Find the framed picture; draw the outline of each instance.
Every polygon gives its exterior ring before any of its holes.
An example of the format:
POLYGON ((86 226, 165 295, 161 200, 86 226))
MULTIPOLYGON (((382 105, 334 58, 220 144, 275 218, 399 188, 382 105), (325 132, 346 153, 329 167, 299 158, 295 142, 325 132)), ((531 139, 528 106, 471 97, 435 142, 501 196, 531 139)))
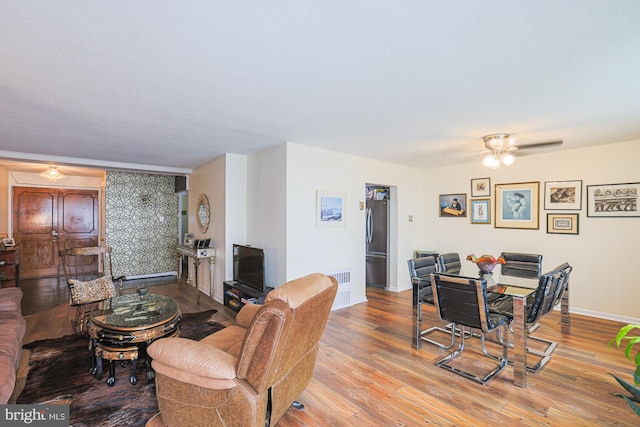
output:
POLYGON ((593 185, 587 185, 587 217, 636 217, 640 216, 638 209, 638 195, 640 188, 640 183, 627 183, 623 184, 593 185))
POLYGON ((13 238, 11 238, 5 237, 7 238, 2 238, 2 242, 5 247, 13 247, 15 246, 15 242, 13 238))
POLYGON ((478 178, 476 179, 471 179, 471 197, 487 197, 491 195, 490 186, 490 178, 478 178))
POLYGON ((496 200, 495 215, 495 228, 539 229, 539 182, 522 182, 524 183, 495 184, 495 196, 496 200))
POLYGON ((572 181, 549 181, 545 182, 545 196, 544 209, 549 210, 580 210, 582 205, 582 180, 574 180, 572 181))
POLYGON ((547 234, 573 234, 577 236, 579 228, 579 213, 547 213, 547 234))
POLYGON ((471 224, 491 224, 490 199, 474 199, 470 200, 471 224))
POLYGON ((319 227, 337 227, 344 226, 346 222, 346 207, 345 203, 346 197, 346 193, 341 193, 317 191, 316 198, 316 225, 319 227))
POLYGON ((185 233, 183 243, 183 245, 192 246, 193 246, 194 240, 194 233, 185 233))
POLYGON ((439 201, 440 217, 466 217, 467 215, 466 209, 467 211, 466 192, 461 194, 447 194, 439 196, 439 201))

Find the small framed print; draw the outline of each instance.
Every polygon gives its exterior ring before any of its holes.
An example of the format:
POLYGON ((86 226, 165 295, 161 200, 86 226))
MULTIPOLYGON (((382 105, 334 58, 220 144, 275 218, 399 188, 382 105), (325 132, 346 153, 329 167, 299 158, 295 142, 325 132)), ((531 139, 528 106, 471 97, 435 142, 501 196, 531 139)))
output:
POLYGON ((491 195, 490 182, 490 178, 478 178, 476 179, 471 179, 471 197, 488 197, 491 195))
POLYGON ((471 224, 491 224, 491 220, 490 199, 474 199, 470 200, 471 224))
POLYGON ((640 212, 638 209, 638 195, 640 192, 640 183, 628 183, 624 184, 587 185, 587 217, 640 217, 640 212))
POLYGON ((193 246, 194 242, 194 233, 185 233, 183 243, 183 245, 189 246, 193 246))
POLYGON ((5 247, 13 247, 15 246, 15 242, 13 238, 2 238, 2 242, 5 247))
POLYGON ((579 234, 579 213, 547 213, 547 234, 572 234, 576 235, 579 234))
POLYGON ((466 201, 467 195, 463 193, 461 194, 450 194, 440 195, 439 198, 440 217, 467 217, 467 203, 466 201))
POLYGON ((316 227, 340 227, 345 226, 346 204, 346 193, 327 192, 323 191, 317 191, 316 196, 316 227))
POLYGON ((545 182, 545 195, 544 210, 581 210, 582 200, 582 180, 574 180, 572 181, 549 181, 545 182))

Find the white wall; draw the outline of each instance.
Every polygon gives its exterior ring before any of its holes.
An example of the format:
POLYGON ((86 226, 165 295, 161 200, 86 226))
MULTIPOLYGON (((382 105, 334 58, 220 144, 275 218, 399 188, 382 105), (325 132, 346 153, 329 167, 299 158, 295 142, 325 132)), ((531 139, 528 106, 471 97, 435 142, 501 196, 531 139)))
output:
MULTIPOLYGON (((291 143, 280 145, 246 158, 246 195, 242 183, 243 156, 227 155, 226 160, 217 159, 197 169, 190 179, 190 230, 197 230, 192 205, 200 192, 207 192, 210 198, 214 226, 209 234, 218 244, 245 243, 264 248, 266 252, 267 284, 274 286, 315 271, 326 272, 350 267, 354 284, 353 303, 366 300, 365 277, 364 211, 360 210, 359 202, 364 202, 365 183, 395 186, 397 223, 394 228, 396 253, 392 261, 390 287, 393 291, 410 289, 406 263, 416 249, 459 252, 463 257, 470 253, 531 252, 544 254, 543 269, 549 269, 567 260, 574 266, 571 283, 571 308, 573 312, 625 321, 640 322, 637 305, 640 295, 640 286, 635 285, 635 251, 640 235, 640 218, 586 218, 586 185, 640 181, 636 164, 640 156, 640 140, 583 149, 519 157, 513 166, 493 171, 482 167, 480 160, 464 165, 423 170, 291 143), (539 181, 541 190, 540 230, 495 229, 492 225, 470 224, 470 218, 438 218, 438 194, 470 193, 470 179, 490 176, 493 196, 495 184, 534 181, 539 181), (545 181, 576 180, 583 180, 583 197, 579 236, 546 234, 546 214, 542 202, 545 181), (347 193, 346 226, 339 228, 318 228, 315 223, 317 190, 347 193), (246 197, 246 218, 242 218, 243 197, 246 197)), ((216 299, 221 298, 221 280, 232 278, 229 260, 225 259, 226 267, 219 263, 216 269, 216 299)), ((216 253, 223 259, 225 250, 219 246, 216 253)))
POLYGON ((390 288, 394 290, 410 288, 406 262, 421 245, 423 225, 419 219, 422 215, 422 170, 295 144, 289 143, 287 147, 286 275, 283 279, 289 280, 314 272, 327 272, 349 268, 352 272, 351 280, 353 284, 352 304, 366 300, 365 277, 365 234, 364 211, 360 209, 360 202, 364 203, 365 183, 383 184, 397 187, 396 209, 399 220, 393 227, 394 245, 398 248, 390 260, 390 288), (316 191, 346 193, 346 223, 344 227, 324 228, 316 226, 316 191), (414 215, 414 222, 408 222, 408 215, 414 215))
POLYGON ((245 242, 235 242, 247 244, 261 248, 265 250, 265 281, 267 286, 276 287, 286 281, 287 225, 287 214, 286 210, 287 198, 287 156, 286 143, 249 156, 247 168, 248 177, 247 206, 247 238, 245 242))
POLYGON ((640 320, 640 286, 638 286, 636 257, 640 238, 640 218, 598 218, 586 216, 586 185, 640 182, 640 171, 637 165, 640 154, 640 140, 581 149, 518 157, 514 165, 494 171, 483 167, 479 160, 471 164, 425 170, 424 217, 425 228, 423 239, 425 248, 446 252, 458 252, 463 258, 470 253, 480 254, 487 253, 497 255, 502 251, 538 253, 543 255, 543 270, 548 270, 567 260, 574 268, 570 283, 570 305, 572 312, 636 323, 640 320), (494 184, 540 181, 540 230, 495 229, 493 224, 496 217, 492 216, 492 225, 470 224, 470 218, 439 218, 438 194, 467 193, 470 197, 470 179, 491 177, 492 210, 495 208, 494 184), (546 214, 560 211, 544 211, 544 181, 583 180, 583 209, 579 213, 579 235, 546 234, 546 214))
MULTIPOLYGON (((226 154, 225 179, 225 210, 224 214, 225 236, 224 246, 217 253, 217 265, 224 268, 224 280, 233 280, 233 256, 228 254, 232 254, 232 247, 234 243, 238 243, 243 244, 246 240, 247 224, 247 156, 232 154, 226 154)), ((221 285, 216 288, 216 299, 223 300, 222 287, 221 285)))

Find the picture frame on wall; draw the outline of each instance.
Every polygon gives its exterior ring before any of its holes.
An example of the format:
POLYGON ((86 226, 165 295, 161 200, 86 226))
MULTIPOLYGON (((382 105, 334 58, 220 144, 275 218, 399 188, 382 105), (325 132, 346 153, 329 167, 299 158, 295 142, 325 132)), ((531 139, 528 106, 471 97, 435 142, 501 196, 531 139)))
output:
POLYGON ((183 243, 183 245, 188 246, 193 246, 194 240, 194 233, 185 233, 183 243))
POLYGON ((547 234, 568 234, 579 235, 579 213, 547 213, 547 234))
POLYGON ((439 195, 439 217, 467 217, 467 197, 466 193, 460 193, 458 194, 449 194, 439 195))
POLYGON ((534 229, 539 229, 539 182, 524 182, 520 183, 495 184, 495 198, 496 202, 495 211, 495 228, 534 229))
POLYGON ((582 204, 582 180, 572 180, 570 181, 549 181, 545 182, 545 195, 544 210, 581 210, 582 204))
POLYGON ((316 191, 316 225, 319 227, 343 227, 346 223, 346 194, 344 193, 321 191, 316 191))
POLYGON ((484 199, 474 199, 470 200, 471 224, 491 224, 491 202, 489 198, 484 199))
POLYGON ((474 179, 471 179, 471 197, 488 197, 491 195, 490 178, 478 178, 474 179))
POLYGON ((593 185, 587 185, 587 217, 639 217, 640 213, 638 210, 638 195, 640 191, 640 183, 623 183, 619 184, 593 185))

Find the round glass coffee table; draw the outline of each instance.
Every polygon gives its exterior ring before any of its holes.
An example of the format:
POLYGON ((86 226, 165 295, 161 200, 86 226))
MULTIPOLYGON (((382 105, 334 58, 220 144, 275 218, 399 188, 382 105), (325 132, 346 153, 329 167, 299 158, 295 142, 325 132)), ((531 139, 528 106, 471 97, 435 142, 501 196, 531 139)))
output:
POLYGON ((91 311, 89 325, 91 359, 92 363, 91 372, 99 381, 102 377, 102 363, 103 359, 109 360, 109 376, 106 383, 112 387, 115 383, 115 362, 120 361, 124 363, 131 361, 131 370, 130 381, 132 385, 137 383, 136 369, 138 360, 142 357, 146 362, 147 371, 146 375, 148 381, 152 381, 155 377, 146 349, 148 345, 156 339, 178 335, 181 315, 177 302, 168 296, 149 294, 144 295, 133 294, 115 297, 106 301, 104 309, 97 308, 91 311))

